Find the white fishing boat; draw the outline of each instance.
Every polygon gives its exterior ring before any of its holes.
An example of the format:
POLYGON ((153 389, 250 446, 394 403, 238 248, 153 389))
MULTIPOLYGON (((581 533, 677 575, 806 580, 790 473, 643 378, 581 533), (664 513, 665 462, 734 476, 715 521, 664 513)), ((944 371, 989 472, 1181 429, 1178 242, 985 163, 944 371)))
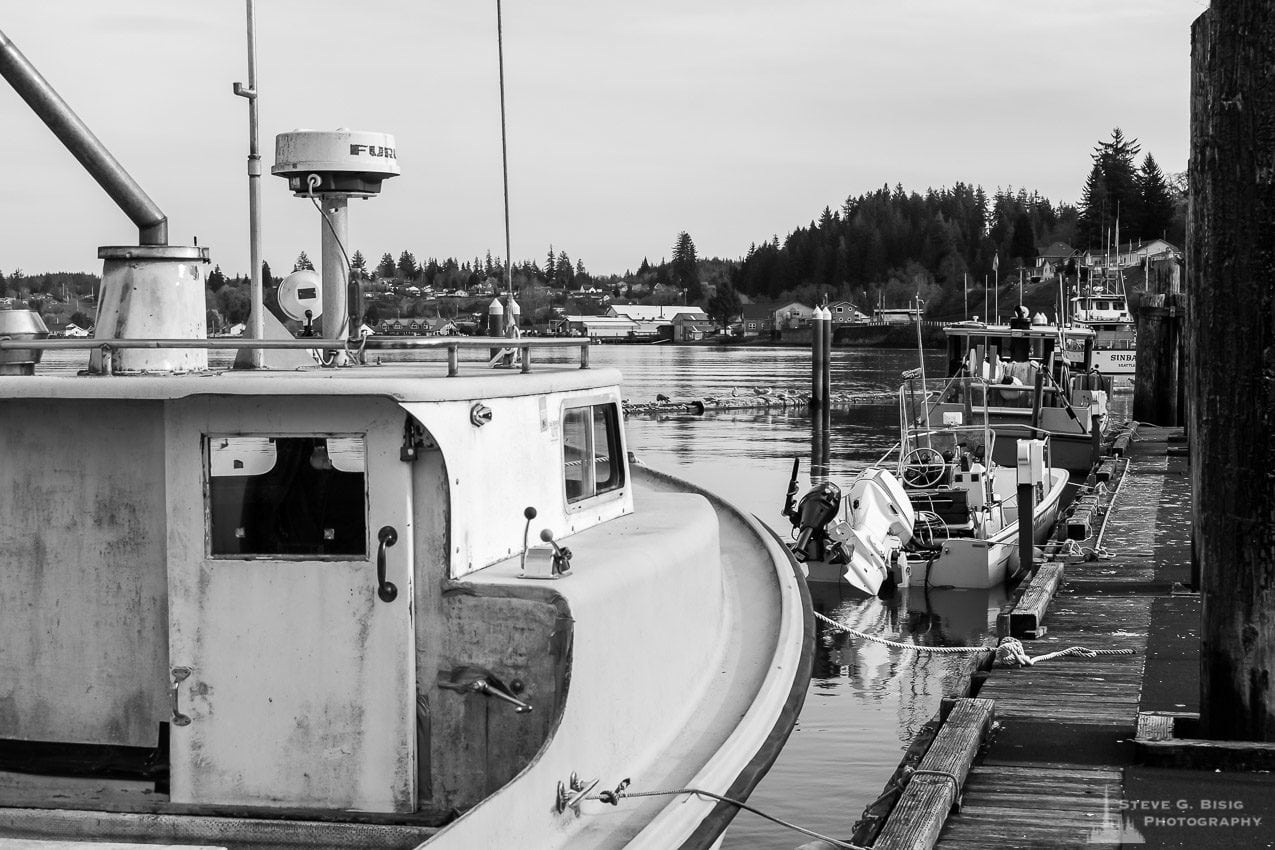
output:
POLYGON ((106 247, 95 339, 50 341, 29 314, 15 315, 0 342, 0 711, 0 840, 250 848, 712 847, 791 732, 809 680, 813 630, 805 584, 787 549, 753 518, 720 497, 635 463, 626 451, 618 372, 589 367, 589 341, 511 338, 346 338, 342 249, 347 197, 372 197, 397 169, 392 138, 381 134, 285 134, 275 169, 299 195, 323 201, 323 292, 304 279, 279 296, 322 321, 321 336, 295 340, 275 321, 274 339, 207 340, 204 303, 209 248, 168 245, 166 218, 1 32, 0 72, 55 131, 140 229, 138 245, 106 247), (37 361, 49 349, 82 357, 82 374, 50 374, 37 361), (533 356, 550 347, 578 350, 577 363, 541 367, 533 356), (239 351, 252 368, 213 368, 209 349, 239 351), (419 360, 379 364, 396 353, 419 360))
MULTIPOLYGON (((1136 373, 1136 327, 1118 278, 1113 285, 1097 284, 1071 299, 1070 319, 1073 324, 1094 330, 1092 360, 1093 368, 1112 381, 1113 388, 1131 385, 1136 373)), ((1072 355, 1084 352, 1082 347, 1068 349, 1072 355)))
MULTIPOLYGON (((795 488, 791 483, 785 512, 794 525, 796 540, 793 547, 811 582, 844 582, 870 596, 899 583, 964 588, 991 588, 1017 580, 1022 568, 1019 548, 1022 493, 1030 499, 1032 544, 1043 542, 1055 524, 1068 478, 1067 471, 1051 465, 1048 439, 1017 439, 1015 464, 1007 466, 996 461, 996 431, 981 424, 969 424, 961 412, 938 413, 933 401, 954 388, 949 380, 928 394, 919 381, 912 380, 900 391, 901 439, 892 469, 883 464, 864 469, 851 484, 844 497, 837 485, 825 481, 794 502, 795 488)), ((968 394, 972 384, 986 390, 985 381, 963 381, 968 394)))
POLYGON ((993 459, 1005 467, 1015 463, 1015 439, 1049 436, 1053 463, 1082 479, 1100 458, 1102 437, 1107 421, 1109 383, 1093 366, 1095 332, 1088 328, 1047 325, 1041 316, 1036 323, 1019 327, 963 321, 946 326, 948 377, 956 379, 975 377, 980 381, 955 380, 946 386, 933 407, 934 421, 959 413, 967 424, 986 417, 999 438, 993 459))

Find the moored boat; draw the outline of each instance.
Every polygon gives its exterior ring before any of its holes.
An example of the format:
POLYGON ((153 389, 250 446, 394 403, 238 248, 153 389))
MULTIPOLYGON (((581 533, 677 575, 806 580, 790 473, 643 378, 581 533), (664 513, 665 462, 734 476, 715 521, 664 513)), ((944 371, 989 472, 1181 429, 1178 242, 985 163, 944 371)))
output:
MULTIPOLYGON (((0 71, 58 132, 139 227, 139 245, 106 247, 95 340, 0 339, 0 534, 0 839, 267 847, 712 847, 790 734, 809 678, 813 631, 806 585, 787 550, 755 520, 720 497, 631 461, 625 444, 618 372, 589 368, 589 341, 516 338, 348 339, 341 331, 346 270, 335 261, 323 268, 323 336, 207 340, 203 299, 209 248, 168 245, 167 220, 0 33, 0 71), (83 352, 85 371, 79 375, 41 373, 38 354, 51 349, 83 352), (239 351, 267 362, 249 369, 210 368, 208 349, 239 351), (578 350, 577 364, 539 367, 532 355, 553 347, 578 350), (414 351, 428 362, 376 363, 376 351, 414 351), (516 348, 509 369, 490 368, 489 351, 516 348)), ((281 161, 275 171, 324 202, 325 259, 341 247, 345 197, 374 195, 392 165, 393 147, 346 140, 317 168, 281 161)))
MULTIPOLYGON (((954 417, 934 418, 933 398, 939 396, 911 381, 900 391, 901 439, 893 471, 881 465, 867 468, 854 479, 844 498, 836 485, 825 481, 794 503, 790 497, 785 509, 797 532, 793 549, 813 582, 844 582, 870 596, 896 583, 986 589, 1016 580, 1022 568, 1019 552, 1020 493, 1029 493, 1033 544, 1044 541, 1056 521, 1069 474, 1051 463, 1048 439, 1018 439, 1015 463, 1010 467, 996 462, 996 432, 984 426, 965 424, 954 417)), ((952 382, 943 382, 943 390, 951 391, 952 382)))
MULTIPOLYGON (((1136 328, 1121 286, 1095 285, 1071 299, 1070 320, 1072 324, 1088 328, 1094 331, 1092 358, 1093 367, 1112 381, 1113 386, 1126 386, 1132 383, 1136 372, 1136 328)), ((1083 352, 1083 346, 1067 348, 1070 357, 1083 352)))
POLYGON ((985 417, 999 439, 994 460, 1003 465, 1015 464, 1015 439, 1049 436, 1053 464, 1082 479, 1100 458, 1102 433, 1106 427, 1109 381, 1093 364, 1095 331, 1087 328, 1025 323, 1020 327, 961 321, 945 327, 949 382, 930 409, 935 421, 979 422, 985 417))

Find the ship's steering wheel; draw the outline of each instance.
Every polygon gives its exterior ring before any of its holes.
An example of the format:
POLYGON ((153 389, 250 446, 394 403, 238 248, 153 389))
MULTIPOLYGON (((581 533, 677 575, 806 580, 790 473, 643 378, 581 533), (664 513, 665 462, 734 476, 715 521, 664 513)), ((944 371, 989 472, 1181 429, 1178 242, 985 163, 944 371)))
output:
POLYGON ((943 479, 946 469, 946 462, 937 450, 927 447, 919 447, 911 450, 903 456, 900 462, 901 473, 904 483, 914 488, 923 489, 936 486, 943 479))

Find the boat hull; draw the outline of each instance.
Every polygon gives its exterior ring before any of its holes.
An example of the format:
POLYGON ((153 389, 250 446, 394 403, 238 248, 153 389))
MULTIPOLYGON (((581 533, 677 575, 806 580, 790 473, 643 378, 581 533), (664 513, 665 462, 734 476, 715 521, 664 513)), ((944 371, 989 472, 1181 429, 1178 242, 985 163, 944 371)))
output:
MULTIPOLYGON (((952 538, 944 542, 934 557, 909 557, 910 583, 944 587, 986 589, 1016 580, 1022 570, 1019 554, 1018 523, 1012 520, 998 533, 985 540, 973 538, 952 538)), ((1033 510, 1033 545, 1045 541, 1056 522, 1068 477, 1065 471, 1055 468, 1050 473, 1050 485, 1041 501, 1033 510)))

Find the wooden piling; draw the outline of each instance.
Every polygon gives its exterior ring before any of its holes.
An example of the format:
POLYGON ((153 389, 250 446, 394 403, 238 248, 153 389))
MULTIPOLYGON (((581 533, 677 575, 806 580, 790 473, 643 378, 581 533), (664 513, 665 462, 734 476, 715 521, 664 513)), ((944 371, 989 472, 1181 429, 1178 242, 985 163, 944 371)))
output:
POLYGON ((1183 357, 1182 345, 1186 311, 1186 297, 1180 292, 1147 293, 1135 310, 1137 325, 1136 373, 1134 383, 1133 418, 1175 428, 1183 423, 1185 409, 1181 362, 1183 357))
POLYGON ((1193 529, 1200 566, 1203 601, 1201 668, 1201 727, 1205 738, 1275 742, 1275 573, 1270 564, 1275 547, 1275 445, 1275 390, 1270 379, 1272 341, 1275 337, 1275 139, 1275 5, 1265 0, 1218 1, 1192 24, 1190 197, 1187 248, 1187 291, 1192 305, 1187 320, 1189 403, 1194 421, 1189 433, 1193 494, 1193 529))
POLYGON ((824 345, 823 336, 826 324, 821 320, 822 308, 816 307, 811 321, 812 341, 811 353, 812 357, 812 376, 811 393, 809 405, 812 410, 822 409, 826 402, 824 395, 824 345))

